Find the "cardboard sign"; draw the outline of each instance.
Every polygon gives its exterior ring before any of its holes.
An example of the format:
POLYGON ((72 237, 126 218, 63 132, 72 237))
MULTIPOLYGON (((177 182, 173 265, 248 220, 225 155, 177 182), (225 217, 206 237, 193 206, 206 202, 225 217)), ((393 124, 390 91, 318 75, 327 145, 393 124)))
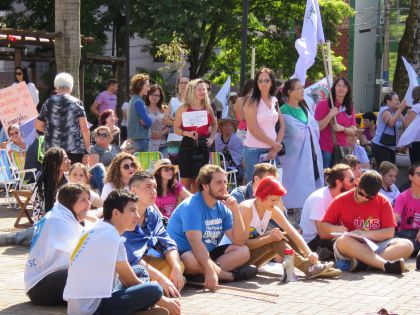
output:
POLYGON ((208 124, 208 115, 207 111, 203 110, 199 111, 186 112, 182 113, 182 125, 185 127, 199 127, 204 126, 208 124))
POLYGON ((30 93, 27 87, 25 82, 21 82, 0 90, 0 119, 3 125, 3 128, 7 129, 9 125, 14 124, 22 125, 24 123, 37 117, 38 113, 30 93))

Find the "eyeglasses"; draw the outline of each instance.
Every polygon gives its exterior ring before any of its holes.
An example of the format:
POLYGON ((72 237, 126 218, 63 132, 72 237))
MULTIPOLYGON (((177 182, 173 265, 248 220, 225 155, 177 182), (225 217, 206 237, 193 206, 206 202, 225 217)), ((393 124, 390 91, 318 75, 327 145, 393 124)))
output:
POLYGON ((101 138, 108 138, 109 136, 109 134, 107 133, 97 133, 97 136, 101 138))
POLYGON ((190 82, 187 81, 182 81, 178 84, 186 85, 190 82))
POLYGON ((259 84, 263 84, 261 83, 267 84, 271 82, 271 80, 269 79, 261 79, 257 80, 258 85, 259 84))
POLYGON ((16 132, 11 132, 9 135, 11 136, 18 135, 21 133, 18 131, 16 132))
POLYGON ((166 172, 168 172, 172 171, 173 172, 174 171, 173 167, 162 167, 162 170, 166 172))
POLYGON ((152 94, 149 96, 159 97, 160 99, 161 95, 159 94, 152 94))
POLYGON ((374 196, 369 196, 364 193, 361 191, 359 190, 361 189, 357 189, 357 194, 369 200, 373 200, 372 199, 376 197, 374 196))
POLYGON ((135 164, 134 163, 130 163, 128 164, 122 165, 122 168, 126 170, 129 170, 131 168, 135 168, 135 164))
POLYGON ((23 75, 23 73, 21 72, 15 72, 15 75, 23 75))
POLYGON ((414 175, 420 176, 420 172, 414 172, 414 175))

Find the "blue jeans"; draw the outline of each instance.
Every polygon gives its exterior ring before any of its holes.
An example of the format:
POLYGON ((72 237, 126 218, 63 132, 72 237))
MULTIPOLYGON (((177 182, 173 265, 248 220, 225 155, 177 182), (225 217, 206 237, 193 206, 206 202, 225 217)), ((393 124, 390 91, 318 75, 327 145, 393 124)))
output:
POLYGON ((101 193, 104 185, 105 169, 104 165, 101 163, 97 163, 94 167, 89 170, 90 174, 92 175, 90 181, 90 185, 93 189, 97 189, 99 190, 99 194, 101 193))
POLYGON ((264 154, 269 152, 269 148, 259 148, 247 147, 245 146, 244 160, 245 162, 245 173, 247 181, 248 182, 252 181, 253 177, 255 163, 256 164, 260 163, 259 160, 261 154, 264 154))
POLYGON ((323 151, 321 150, 322 155, 323 163, 324 168, 331 168, 332 166, 333 154, 331 152, 323 151))
POLYGON ((139 152, 148 152, 149 150, 149 139, 134 139, 134 145, 136 148, 138 153, 139 152))
MULTIPOLYGON (((129 287, 130 288, 125 288, 121 282, 116 285, 116 289, 109 298, 103 298, 98 308, 94 314, 97 315, 104 314, 110 314, 129 315, 136 311, 146 309, 151 307, 159 301, 163 295, 163 291, 159 284, 155 283, 147 282, 129 287)), ((148 274, 143 266, 136 265, 132 267, 137 277, 144 281, 148 281, 148 274)))

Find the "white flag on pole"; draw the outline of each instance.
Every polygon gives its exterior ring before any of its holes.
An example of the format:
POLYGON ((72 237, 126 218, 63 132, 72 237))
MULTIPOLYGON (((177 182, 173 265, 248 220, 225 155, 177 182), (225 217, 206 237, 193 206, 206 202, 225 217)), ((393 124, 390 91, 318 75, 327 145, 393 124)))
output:
POLYGON ((295 47, 299 54, 299 58, 296 64, 295 71, 291 78, 296 78, 300 80, 302 84, 305 84, 306 78, 306 71, 314 64, 317 50, 317 43, 325 43, 324 35, 319 7, 317 0, 307 0, 302 31, 301 38, 296 40, 295 47))
POLYGON ((228 116, 229 104, 229 99, 228 101, 230 91, 231 79, 231 77, 229 76, 215 97, 222 105, 222 114, 221 118, 225 118, 228 116))
POLYGON ((414 87, 419 86, 419 78, 411 64, 403 57, 402 58, 404 64, 408 74, 409 80, 409 85, 406 93, 404 98, 409 106, 413 106, 412 92, 414 88, 414 87))

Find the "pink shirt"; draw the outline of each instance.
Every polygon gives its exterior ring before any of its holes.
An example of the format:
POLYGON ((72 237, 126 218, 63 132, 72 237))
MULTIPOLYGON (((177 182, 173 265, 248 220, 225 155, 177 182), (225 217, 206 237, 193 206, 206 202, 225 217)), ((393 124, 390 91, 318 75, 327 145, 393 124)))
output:
MULTIPOLYGON (((279 113, 278 113, 275 105, 276 103, 276 98, 271 96, 271 109, 261 99, 257 106, 257 124, 262 131, 270 138, 275 141, 277 137, 275 126, 279 118, 279 113)), ((246 137, 244 141, 244 145, 248 147, 259 148, 270 148, 271 146, 257 139, 248 129, 246 135, 246 137)))
POLYGON ((418 229, 420 228, 420 199, 413 199, 411 192, 411 188, 405 191, 399 195, 395 202, 394 208, 394 212, 400 215, 401 218, 399 230, 403 230, 418 229))
POLYGON ((179 193, 180 193, 184 186, 181 183, 177 182, 175 190, 175 194, 171 194, 171 193, 165 196, 161 196, 161 197, 157 196, 156 201, 155 203, 160 210, 163 215, 164 216, 168 218, 171 216, 177 205, 177 197, 179 193))
MULTIPOLYGON (((345 127, 356 126, 356 122, 354 114, 354 107, 352 110, 351 115, 347 115, 346 111, 344 106, 342 106, 336 101, 335 106, 339 109, 339 113, 336 116, 337 123, 345 127)), ((320 144, 321 150, 332 153, 333 151, 333 140, 331 132, 331 126, 328 124, 324 129, 320 131, 320 144)), ((330 110, 328 104, 328 100, 323 100, 316 106, 315 111, 315 120, 319 121, 326 117, 330 110)), ((341 146, 347 146, 346 136, 344 132, 337 132, 336 134, 337 144, 341 146)))
POLYGON ((95 102, 99 104, 98 109, 100 113, 104 112, 106 110, 111 109, 115 112, 116 111, 117 101, 117 95, 113 94, 111 94, 106 90, 105 90, 98 95, 95 101, 95 102))

